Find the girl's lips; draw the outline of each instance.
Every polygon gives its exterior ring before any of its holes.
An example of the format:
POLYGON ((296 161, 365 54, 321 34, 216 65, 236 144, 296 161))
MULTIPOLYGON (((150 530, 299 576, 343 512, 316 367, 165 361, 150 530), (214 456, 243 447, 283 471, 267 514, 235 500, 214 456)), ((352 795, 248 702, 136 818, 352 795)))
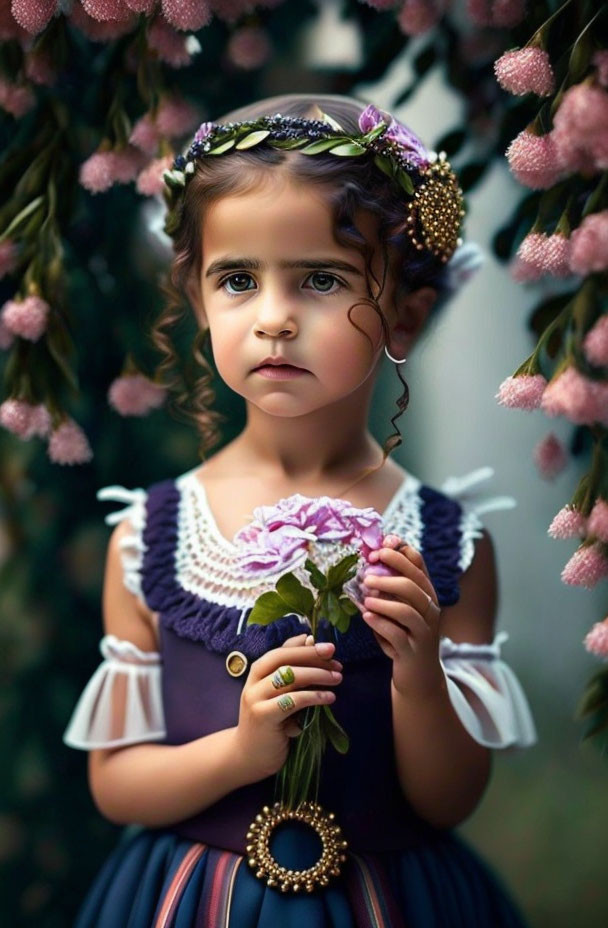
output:
POLYGON ((265 365, 255 368, 253 372, 259 374, 264 377, 270 379, 292 379, 308 372, 304 369, 287 364, 281 364, 279 365, 265 365))

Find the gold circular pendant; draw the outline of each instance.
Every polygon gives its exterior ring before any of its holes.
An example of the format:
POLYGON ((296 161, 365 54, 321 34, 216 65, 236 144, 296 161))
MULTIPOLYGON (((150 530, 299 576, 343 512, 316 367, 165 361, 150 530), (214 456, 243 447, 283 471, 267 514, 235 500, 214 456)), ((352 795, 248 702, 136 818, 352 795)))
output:
POLYGON ((304 890, 311 893, 317 886, 326 887, 332 876, 339 876, 341 863, 346 861, 347 841, 342 839, 340 826, 336 824, 334 814, 325 812, 316 802, 303 802, 296 810, 285 809, 280 802, 275 802, 272 808, 266 805, 251 824, 247 833, 247 850, 249 866, 256 870, 256 877, 266 880, 267 886, 279 888, 283 892, 304 890), (320 838, 323 848, 321 856, 313 866, 303 870, 294 870, 283 867, 272 856, 269 845, 272 832, 280 824, 290 820, 309 825, 320 838))

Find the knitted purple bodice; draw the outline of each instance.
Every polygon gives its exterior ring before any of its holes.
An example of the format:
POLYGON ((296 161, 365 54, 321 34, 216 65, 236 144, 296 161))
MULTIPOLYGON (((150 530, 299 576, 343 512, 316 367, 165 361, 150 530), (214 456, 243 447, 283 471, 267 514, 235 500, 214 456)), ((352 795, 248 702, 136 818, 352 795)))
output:
MULTIPOLYGON (((242 607, 218 602, 185 588, 176 565, 184 498, 174 479, 153 484, 147 491, 141 586, 148 607, 159 613, 161 650, 163 663, 163 700, 168 744, 181 744, 238 723, 240 695, 248 673, 234 679, 227 671, 225 662, 228 652, 239 649, 251 662, 289 637, 305 630, 298 615, 287 616, 267 626, 245 625, 242 607)), ((370 629, 357 612, 347 633, 337 640, 336 656, 344 665, 344 675, 331 710, 350 736, 350 750, 343 756, 328 746, 323 763, 319 801, 329 811, 333 811, 353 851, 377 851, 407 848, 427 838, 432 829, 420 820, 407 803, 399 785, 394 758, 391 699, 391 661, 381 650, 370 629)), ((458 580, 463 568, 463 511, 460 502, 420 483, 414 492, 419 531, 416 545, 423 555, 442 607, 458 601, 458 580)), ((232 792, 202 812, 171 827, 186 837, 245 854, 247 827, 264 805, 274 802, 274 776, 232 792)), ((318 638, 332 638, 332 627, 321 621, 318 638)), ((387 530, 400 529, 389 520, 384 523, 387 530)))

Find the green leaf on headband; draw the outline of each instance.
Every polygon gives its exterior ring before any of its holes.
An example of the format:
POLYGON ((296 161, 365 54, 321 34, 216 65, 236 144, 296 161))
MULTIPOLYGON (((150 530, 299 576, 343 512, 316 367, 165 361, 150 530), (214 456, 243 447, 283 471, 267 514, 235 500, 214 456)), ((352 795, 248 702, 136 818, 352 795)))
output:
POLYGON ((293 573, 289 572, 284 575, 277 581, 276 586, 277 592, 283 601, 289 606, 292 611, 302 615, 311 616, 314 604, 314 599, 311 590, 304 586, 302 584, 293 573))
POLYGON ((374 161, 375 165, 388 176, 392 179, 394 176, 394 169, 392 163, 388 157, 381 155, 374 155, 374 161))
POLYGON ((333 146, 338 142, 343 141, 338 137, 334 136, 330 138, 321 139, 306 145, 305 147, 301 149, 302 153, 311 155, 325 151, 333 146))
POLYGON ((211 155, 217 155, 222 153, 232 148, 235 144, 235 139, 233 138, 214 148, 207 151, 206 154, 211 155))
POLYGON ((381 122, 376 126, 372 129, 365 133, 362 139, 367 143, 371 142, 378 138, 384 131, 387 127, 387 123, 381 122))
POLYGON ((235 147, 240 150, 252 147, 264 140, 270 134, 270 130, 260 130, 248 134, 237 143, 235 147))
POLYGON ((344 144, 341 144, 331 149, 331 153, 340 156, 355 156, 363 154, 366 152, 366 148, 358 143, 356 142, 349 142, 344 144))
POLYGON ((269 140, 269 144, 276 148, 289 150, 290 149, 294 149, 302 146, 306 142, 306 138, 296 138, 294 139, 273 139, 269 140))
POLYGON ((324 575, 310 558, 307 558, 304 565, 310 576, 311 581, 315 588, 319 590, 327 589, 327 579, 324 575))
POLYGON ((414 190, 412 181, 409 175, 405 171, 401 170, 397 172, 397 179, 400 185, 404 190, 407 194, 413 194, 414 190))
POLYGON ((172 188, 180 188, 185 186, 185 176, 181 171, 175 170, 165 170, 163 173, 163 178, 168 185, 172 188))
POLYGON ((341 588, 344 582, 349 579, 354 575, 359 557, 358 553, 354 553, 344 557, 336 564, 329 568, 327 577, 329 589, 341 588))
POLYGON ((247 624, 254 624, 267 625, 276 620, 281 618, 289 613, 290 609, 282 598, 277 592, 269 591, 260 595, 256 601, 247 619, 247 624))

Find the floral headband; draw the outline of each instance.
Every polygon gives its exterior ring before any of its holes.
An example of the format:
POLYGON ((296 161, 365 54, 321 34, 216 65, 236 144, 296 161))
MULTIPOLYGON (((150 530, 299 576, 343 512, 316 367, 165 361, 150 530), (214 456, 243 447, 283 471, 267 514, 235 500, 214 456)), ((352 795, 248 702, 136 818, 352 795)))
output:
POLYGON ((420 139, 410 130, 387 113, 370 103, 359 116, 358 124, 362 134, 348 133, 332 118, 317 108, 319 119, 285 116, 279 113, 250 120, 225 123, 203 122, 197 131, 187 151, 175 158, 172 169, 163 172, 170 209, 164 229, 171 237, 179 226, 184 190, 189 179, 194 175, 196 160, 254 147, 261 144, 284 150, 298 149, 304 155, 314 155, 322 152, 341 157, 356 157, 370 153, 376 166, 393 180, 407 196, 407 234, 418 251, 428 250, 446 263, 462 241, 459 236, 464 211, 462 190, 444 152, 436 154, 427 150, 420 139), (411 178, 413 173, 416 178, 416 186, 411 178))

